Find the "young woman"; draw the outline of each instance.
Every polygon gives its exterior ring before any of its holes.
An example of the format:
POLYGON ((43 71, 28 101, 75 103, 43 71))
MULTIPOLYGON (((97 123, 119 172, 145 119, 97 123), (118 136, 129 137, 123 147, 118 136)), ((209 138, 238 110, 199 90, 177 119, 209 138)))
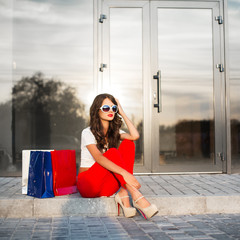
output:
POLYGON ((109 94, 99 94, 94 100, 90 109, 90 127, 83 129, 81 143, 81 163, 78 178, 77 186, 82 197, 92 198, 104 196, 110 196, 119 191, 115 196, 115 200, 118 207, 118 215, 119 215, 120 205, 126 217, 133 217, 136 213, 136 208, 143 215, 145 219, 150 218, 158 212, 157 208, 154 204, 150 204, 138 189, 140 189, 141 185, 133 175, 133 169, 135 154, 135 146, 133 141, 137 140, 139 138, 139 134, 137 130, 124 112, 118 100, 109 94), (126 133, 120 129, 122 122, 121 116, 128 127, 129 133, 126 133), (131 207, 128 193, 131 194, 133 201, 133 207, 131 207), (120 145, 118 144, 122 141, 120 145))

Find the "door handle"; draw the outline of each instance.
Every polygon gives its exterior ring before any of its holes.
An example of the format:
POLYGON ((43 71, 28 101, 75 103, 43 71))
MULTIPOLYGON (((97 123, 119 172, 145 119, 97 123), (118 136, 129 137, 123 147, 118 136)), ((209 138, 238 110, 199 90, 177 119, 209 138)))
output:
POLYGON ((161 112, 162 112, 162 101, 161 97, 162 99, 161 92, 161 73, 160 69, 157 73, 157 75, 153 75, 153 79, 156 79, 157 81, 157 104, 154 104, 154 107, 157 108, 158 108, 158 113, 161 112))

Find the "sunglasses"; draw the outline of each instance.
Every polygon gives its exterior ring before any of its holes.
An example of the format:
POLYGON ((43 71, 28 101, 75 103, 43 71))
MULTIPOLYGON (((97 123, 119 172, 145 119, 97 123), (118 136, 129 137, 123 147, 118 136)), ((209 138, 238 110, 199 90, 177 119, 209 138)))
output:
POLYGON ((118 109, 117 105, 114 105, 110 107, 109 105, 102 105, 104 106, 100 107, 100 110, 105 113, 109 112, 111 108, 112 112, 117 113, 118 109))

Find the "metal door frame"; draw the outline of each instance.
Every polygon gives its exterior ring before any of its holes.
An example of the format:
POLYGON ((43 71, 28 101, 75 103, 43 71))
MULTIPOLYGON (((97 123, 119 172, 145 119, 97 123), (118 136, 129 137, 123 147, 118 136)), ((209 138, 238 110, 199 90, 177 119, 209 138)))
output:
POLYGON ((101 14, 105 15, 106 17, 100 27, 99 33, 98 35, 100 38, 99 42, 101 42, 101 51, 98 66, 102 63, 106 64, 106 68, 104 68, 103 72, 99 72, 98 77, 100 84, 99 88, 99 92, 105 91, 110 83, 110 73, 108 68, 110 61, 109 43, 110 33, 110 18, 109 20, 110 12, 110 8, 142 8, 142 34, 143 32, 142 41, 142 49, 143 63, 142 68, 143 70, 142 75, 143 83, 142 87, 143 91, 143 97, 144 101, 143 106, 143 137, 144 141, 143 158, 143 165, 134 165, 134 173, 151 173, 151 116, 152 112, 150 98, 151 100, 151 87, 149 87, 150 79, 149 81, 150 71, 150 32, 149 23, 150 19, 149 14, 149 1, 119 1, 103 0, 101 7, 101 14))
POLYGON ((155 143, 152 147, 152 157, 153 161, 152 170, 154 172, 180 173, 193 172, 217 172, 219 173, 225 171, 226 166, 226 161, 221 161, 220 157, 217 157, 217 149, 221 149, 221 152, 223 152, 223 160, 226 155, 226 141, 225 143, 226 136, 225 125, 226 127, 225 118, 225 86, 224 73, 220 73, 215 66, 220 62, 224 64, 223 26, 215 24, 215 16, 221 15, 223 16, 222 6, 222 2, 218 1, 201 1, 187 0, 185 1, 151 1, 151 63, 151 68, 152 76, 155 75, 158 70, 157 55, 158 55, 157 40, 157 8, 166 8, 179 9, 183 8, 196 9, 212 9, 213 27, 212 25, 213 35, 213 80, 215 84, 217 78, 220 82, 220 89, 216 89, 214 85, 214 109, 215 133, 217 133, 221 136, 217 137, 215 136, 215 159, 218 164, 215 168, 215 166, 208 166, 200 165, 194 167, 190 166, 189 168, 185 166, 182 170, 180 166, 160 166, 153 159, 159 159, 159 151, 157 150, 159 145, 159 133, 155 130, 159 128, 158 127, 158 121, 154 121, 158 117, 156 109, 153 110, 153 130, 152 142, 155 143), (217 35, 219 38, 216 40, 217 35), (218 90, 218 94, 216 94, 218 90))
MULTIPOLYGON (((180 0, 168 1, 156 0, 158 1, 146 0, 94 0, 94 77, 97 81, 96 92, 99 93, 103 91, 105 83, 109 83, 109 68, 104 69, 104 72, 99 72, 99 67, 101 63, 109 64, 109 50, 106 45, 109 44, 109 38, 110 37, 104 39, 104 35, 109 36, 109 19, 104 19, 104 24, 99 23, 100 14, 105 14, 109 17, 109 7, 143 8, 143 12, 143 65, 143 74, 144 114, 143 118, 144 124, 144 166, 135 166, 134 171, 136 173, 140 173, 165 174, 170 173, 177 174, 190 173, 186 171, 182 172, 173 172, 169 170, 153 173, 154 166, 153 162, 156 157, 154 143, 157 140, 154 132, 154 116, 156 109, 153 108, 154 101, 153 98, 153 82, 152 77, 156 72, 152 61, 153 49, 152 45, 153 40, 151 31, 152 21, 151 19, 152 5, 161 3, 163 7, 182 7, 185 5, 190 6, 194 8, 199 7, 199 8, 206 7, 206 4, 211 3, 219 4, 220 12, 224 19, 223 26, 220 31, 221 52, 220 57, 221 61, 225 66, 225 73, 221 74, 222 90, 226 95, 221 97, 221 107, 222 111, 221 116, 221 127, 225 130, 222 130, 222 148, 224 153, 225 161, 223 164, 223 172, 231 172, 231 149, 230 136, 229 87, 228 76, 227 50, 226 46, 227 42, 227 30, 226 32, 227 16, 226 10, 227 4, 227 0, 186 0, 182 1, 180 0)), ((203 171, 198 171, 202 173, 203 171)), ((205 171, 209 173, 210 171, 205 171)))

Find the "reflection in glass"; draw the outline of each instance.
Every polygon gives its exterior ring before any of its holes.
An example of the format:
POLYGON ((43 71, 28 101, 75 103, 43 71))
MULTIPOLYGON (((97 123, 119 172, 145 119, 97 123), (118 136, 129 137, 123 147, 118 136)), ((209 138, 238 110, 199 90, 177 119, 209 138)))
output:
MULTIPOLYGON (((5 68, 5 72, 10 76, 13 81, 12 87, 12 106, 10 111, 12 120, 8 123, 12 125, 12 132, 8 133, 12 146, 12 152, 7 153, 15 167, 12 173, 6 173, 6 167, 1 167, 1 175, 21 174, 21 150, 26 149, 75 149, 77 154, 77 163, 79 163, 81 130, 86 126, 88 119, 88 111, 93 98, 93 1, 86 0, 76 1, 56 1, 52 0, 46 1, 22 1, 20 0, 9 6, 10 10, 5 7, 5 12, 1 9, 0 14, 0 18, 9 17, 10 28, 13 33, 13 37, 12 42, 9 34, 10 45, 9 47, 12 58, 10 69, 5 68), (12 15, 8 13, 12 11, 12 15)), ((7 33, 8 24, 1 24, 1 28, 7 33)), ((0 143, 5 143, 7 138, 1 135, 0 143)))
POLYGON ((120 100, 126 113, 137 127, 141 137, 136 143, 136 158, 135 163, 139 164, 143 164, 143 111, 142 68, 142 9, 138 8, 111 8, 110 11, 110 82, 112 91, 120 100))
POLYGON ((213 163, 214 143, 214 118, 213 99, 212 32, 212 23, 211 10, 207 9, 158 9, 158 67, 161 72, 162 101, 163 109, 159 119, 160 153, 160 164, 187 164, 192 163, 196 164, 205 163, 213 163))
POLYGON ((6 1, 0 0, 0 30, 1 34, 0 51, 0 177, 2 171, 9 172, 16 171, 16 167, 13 163, 12 158, 12 103, 11 99, 12 81, 12 0, 6 1))
POLYGON ((231 143, 232 165, 232 173, 240 172, 240 104, 239 106, 240 100, 240 94, 239 96, 240 88, 240 41, 239 43, 240 35, 240 1, 229 0, 228 5, 229 30, 229 52, 230 84, 230 95, 231 103, 230 107, 231 119, 231 143))

